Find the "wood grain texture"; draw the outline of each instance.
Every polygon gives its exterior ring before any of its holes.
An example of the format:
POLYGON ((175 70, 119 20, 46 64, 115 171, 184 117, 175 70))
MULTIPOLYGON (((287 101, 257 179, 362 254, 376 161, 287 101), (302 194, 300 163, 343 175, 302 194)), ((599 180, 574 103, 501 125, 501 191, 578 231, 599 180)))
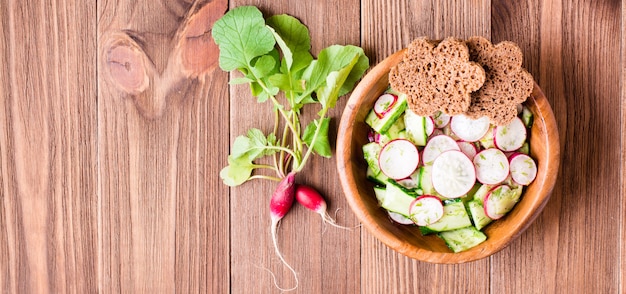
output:
POLYGON ((499 16, 492 31, 494 39, 512 39, 521 44, 526 58, 525 63, 536 79, 546 87, 546 93, 552 104, 557 115, 563 145, 561 173, 552 200, 537 223, 515 244, 494 260, 494 270, 512 273, 495 277, 494 284, 506 291, 513 291, 520 288, 529 280, 538 281, 533 289, 536 294, 547 290, 557 292, 561 289, 576 289, 583 292, 600 292, 609 293, 617 291, 618 268, 614 261, 620 257, 619 248, 606 245, 603 240, 618 240, 621 225, 609 216, 620 216, 620 207, 614 204, 615 194, 605 188, 624 180, 620 176, 621 167, 616 159, 620 156, 619 148, 609 148, 605 146, 620 146, 620 129, 605 127, 620 118, 619 81, 619 68, 611 64, 619 58, 619 44, 614 36, 620 34, 620 7, 618 1, 571 2, 551 1, 539 1, 517 2, 509 1, 493 6, 493 14, 499 16), (517 270, 506 271, 511 263, 526 265, 532 264, 546 269, 546 273, 527 271, 513 275, 517 270), (594 219, 594 239, 588 239, 588 232, 579 229, 587 224, 589 219, 594 219), (597 280, 593 285, 583 281, 597 280), (590 265, 586 260, 594 260, 590 265))
MULTIPOLYGON (((235 137, 254 125, 268 132, 272 121, 270 105, 258 105, 245 87, 228 85, 229 75, 216 68, 217 52, 210 39, 210 25, 229 7, 254 3, 267 15, 290 13, 309 26, 314 53, 333 43, 362 45, 373 65, 421 35, 433 37, 483 35, 494 41, 517 41, 525 55, 524 64, 544 91, 555 114, 561 140, 561 171, 550 201, 536 222, 509 247, 487 259, 455 266, 423 264, 393 252, 364 230, 346 231, 323 226, 318 216, 296 205, 279 229, 281 251, 300 276, 299 293, 620 293, 625 290, 626 171, 626 54, 626 4, 617 0, 491 0, 435 1, 361 0, 339 1, 214 0, 138 1, 123 0, 85 1, 66 0, 38 1, 0 0, 0 223, 0 293, 63 293, 158 292, 209 293, 277 292, 269 273, 259 267, 272 269, 282 286, 289 286, 293 278, 277 259, 271 245, 267 207, 275 183, 256 181, 229 190, 217 177, 235 137)), ((341 225, 357 224, 339 186, 334 159, 315 158, 297 179, 322 190, 341 225)), ((333 112, 333 132, 346 99, 342 99, 333 112)))
POLYGON ((93 258, 96 254, 96 170, 94 165, 96 156, 95 134, 96 130, 95 38, 95 1, 56 1, 45 3, 37 1, 3 1, 0 10, 0 62, 4 67, 0 74, 0 147, 1 177, 0 198, 0 293, 83 293, 95 291, 96 262, 93 258), (72 21, 85 16, 83 23, 72 21))
POLYGON ((181 1, 121 1, 113 2, 99 1, 98 6, 98 37, 99 98, 98 102, 99 194, 99 290, 106 292, 212 292, 227 292, 229 267, 228 258, 228 189, 219 182, 216 171, 228 152, 228 142, 215 139, 228 137, 228 130, 222 127, 228 123, 227 75, 214 70, 217 63, 216 47, 209 35, 212 24, 226 9, 226 1, 196 1, 192 3, 181 1), (195 61, 190 51, 205 58, 195 61))

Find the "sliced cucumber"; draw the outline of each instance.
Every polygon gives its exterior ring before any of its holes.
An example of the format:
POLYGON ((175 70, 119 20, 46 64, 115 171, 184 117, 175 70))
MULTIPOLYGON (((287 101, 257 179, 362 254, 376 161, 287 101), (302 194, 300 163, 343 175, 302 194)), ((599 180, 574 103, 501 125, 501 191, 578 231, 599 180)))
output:
POLYGON ((476 246, 481 243, 485 241, 487 237, 484 233, 478 230, 472 226, 461 228, 456 230, 450 231, 442 232, 438 234, 444 241, 449 248, 454 252, 459 252, 464 251, 476 246))
POLYGON ((386 193, 386 188, 383 186, 375 186, 374 189, 375 195, 379 203, 381 203, 385 197, 386 193))
POLYGON ((485 213, 484 208, 480 202, 476 200, 471 200, 466 204, 473 223, 477 230, 481 230, 487 225, 492 222, 492 219, 488 217, 485 213))
POLYGON ((398 99, 390 109, 386 112, 382 118, 379 118, 378 114, 372 109, 366 118, 365 121, 373 130, 380 134, 386 133, 389 129, 404 112, 407 108, 407 104, 406 95, 400 94, 398 97, 398 99))
POLYGON ((528 107, 524 106, 523 105, 521 116, 521 118, 524 124, 527 128, 531 128, 533 123, 533 114, 528 107))
POLYGON ((425 146, 427 141, 428 136, 426 128, 426 117, 419 116, 409 109, 406 109, 404 118, 404 122, 406 130, 407 139, 408 139, 413 143, 418 146, 425 146))
POLYGON ((375 185, 380 186, 385 186, 389 178, 382 173, 379 169, 378 173, 375 173, 372 169, 372 168, 368 166, 366 173, 367 179, 374 183, 375 185))
POLYGON ((492 219, 500 219, 510 211, 515 205, 519 201, 521 194, 521 188, 516 189, 512 189, 507 185, 500 185, 489 192, 485 197, 483 203, 485 215, 492 219))
POLYGON ((467 227, 472 225, 470 218, 467 212, 463 203, 460 199, 453 199, 444 201, 444 213, 442 217, 436 222, 430 225, 420 227, 421 234, 427 234, 446 231, 467 227))
POLYGON ((371 142, 364 145, 363 145, 362 149, 364 156, 365 159, 368 165, 376 175, 378 173, 380 172, 380 168, 378 164, 378 160, 380 152, 382 148, 383 147, 379 144, 375 142, 371 142))
POLYGON ((387 185, 385 195, 382 202, 379 204, 384 208, 393 212, 398 213, 408 218, 409 213, 409 209, 411 204, 415 199, 415 197, 406 191, 402 189, 396 184, 391 183, 391 180, 387 185))

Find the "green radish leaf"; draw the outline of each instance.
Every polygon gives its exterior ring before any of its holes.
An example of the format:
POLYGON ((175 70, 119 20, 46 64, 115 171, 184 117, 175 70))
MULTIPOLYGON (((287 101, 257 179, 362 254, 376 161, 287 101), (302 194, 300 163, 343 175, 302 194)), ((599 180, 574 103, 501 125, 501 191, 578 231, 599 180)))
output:
POLYGON ((295 72, 300 70, 309 65, 313 58, 309 52, 311 48, 308 28, 297 19, 289 15, 283 14, 273 16, 267 19, 267 25, 272 28, 276 41, 282 52, 283 56, 288 72, 295 72))
POLYGON ((308 124, 305 130, 303 135, 303 139, 309 148, 313 148, 314 152, 322 156, 329 158, 332 156, 332 151, 330 145, 328 133, 329 128, 330 118, 324 118, 319 124, 319 120, 315 120, 308 124), (318 131, 317 137, 314 140, 315 132, 318 131))
POLYGON ((325 86, 320 87, 316 93, 320 103, 325 109, 332 108, 336 105, 342 87, 355 65, 359 61, 359 56, 355 55, 351 63, 346 66, 338 71, 332 71, 327 77, 325 86))
POLYGON ((231 155, 235 160, 244 157, 248 159, 248 161, 252 161, 266 155, 270 155, 276 152, 274 149, 268 148, 276 145, 276 137, 272 132, 266 137, 260 129, 253 128, 247 131, 246 136, 241 135, 236 138, 231 149, 231 155))
POLYGON ((253 61, 254 65, 251 69, 256 78, 260 79, 270 75, 275 71, 277 64, 277 60, 271 55, 264 55, 253 61))
MULTIPOLYGON (((369 66, 369 61, 361 48, 349 45, 345 46, 337 45, 333 45, 321 50, 317 60, 312 62, 304 72, 302 78, 307 81, 306 87, 306 91, 300 95, 299 100, 303 100, 305 96, 309 95, 326 84, 328 76, 333 72, 339 71, 350 66, 352 67, 341 84, 338 92, 338 96, 344 95, 351 90, 354 84, 363 74, 369 66), (355 64, 354 60, 355 56, 359 56, 355 64)), ((339 80, 335 76, 334 80, 339 80)))
POLYGON ((234 78, 229 81, 229 84, 233 85, 246 84, 253 82, 254 80, 251 79, 246 77, 237 77, 239 78, 234 78))
POLYGON ((255 6, 241 6, 227 12, 225 15, 215 22, 212 29, 212 35, 220 50, 219 61, 220 68, 225 71, 230 71, 242 68, 250 68, 250 64, 253 59, 259 56, 265 55, 274 49, 275 44, 275 40, 271 31, 266 26, 262 13, 255 6))
POLYGON ((234 156, 228 156, 228 161, 229 165, 222 169, 219 174, 224 183, 229 186, 237 186, 243 183, 249 179, 254 169, 254 164, 245 157, 237 158, 232 157, 234 156))

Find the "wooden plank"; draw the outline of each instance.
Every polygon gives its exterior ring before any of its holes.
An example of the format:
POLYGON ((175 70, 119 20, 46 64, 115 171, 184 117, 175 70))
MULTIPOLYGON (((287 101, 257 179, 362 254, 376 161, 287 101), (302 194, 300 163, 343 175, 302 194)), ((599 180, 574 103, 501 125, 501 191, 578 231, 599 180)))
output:
POLYGON ((209 34, 212 23, 226 10, 226 1, 165 2, 139 1, 98 1, 98 80, 99 84, 98 115, 99 181, 98 222, 99 290, 105 292, 200 292, 223 293, 229 290, 228 277, 228 189, 220 185, 216 173, 221 162, 225 161, 228 143, 220 138, 228 137, 228 130, 222 127, 228 123, 228 104, 226 98, 227 75, 214 70, 217 63, 217 50, 209 34))
MULTIPOLYGON (((380 62, 384 57, 406 46, 415 38, 422 36, 428 36, 432 38, 443 38, 450 36, 464 38, 474 35, 490 36, 490 1, 362 1, 362 43, 375 59, 374 63, 380 62)), ((489 259, 464 264, 451 266, 431 264, 412 260, 392 251, 367 232, 364 232, 362 238, 361 288, 363 293, 487 293, 489 288, 489 276, 477 280, 476 273, 490 273, 489 259), (427 277, 425 283, 422 277, 427 277)))
POLYGON ((96 156, 95 133, 96 118, 95 103, 95 1, 66 1, 60 0, 47 3, 36 1, 3 1, 0 7, 0 62, 5 66, 0 75, 0 202, 0 291, 8 293, 82 293, 95 292, 96 263, 94 258, 96 249, 96 172, 95 168, 96 156), (73 21, 84 17, 82 22, 73 21))
POLYGON ((562 162, 559 178, 551 200, 535 224, 515 243, 493 258, 493 272, 503 273, 492 277, 492 291, 511 293, 535 293, 558 292, 562 289, 574 289, 579 292, 618 293, 619 266, 615 261, 620 257, 619 246, 620 213, 620 206, 616 204, 615 183, 621 182, 620 171, 624 166, 619 164, 620 149, 608 146, 620 146, 620 128, 607 127, 620 119, 619 68, 614 62, 620 58, 619 41, 615 36, 620 34, 620 1, 529 1, 525 2, 503 1, 493 7, 493 40, 512 40, 520 43, 526 58, 525 63, 550 100, 557 119, 562 145, 562 162), (526 267, 541 268, 541 271, 519 270, 526 267), (532 281, 533 287, 526 287, 532 281))
POLYGON ((621 183, 619 193, 621 202, 620 203, 620 215, 619 247, 620 251, 619 266, 619 279, 617 292, 623 293, 626 288, 625 284, 626 278, 626 242, 623 241, 626 236, 626 166, 626 82, 626 22, 623 21, 626 16, 626 3, 622 0, 621 13, 622 20, 621 25, 620 52, 620 59, 621 81, 620 85, 621 91, 621 121, 621 141, 620 148, 621 154, 620 161, 622 164, 620 170, 620 175, 621 183))
MULTIPOLYGON (((319 216, 296 204, 291 212, 284 218, 279 229, 279 245, 288 263, 297 271, 299 279, 298 293, 360 293, 359 261, 359 231, 347 231, 323 225, 319 216)), ((251 289, 275 289, 271 275, 260 268, 266 268, 275 273, 280 287, 289 288, 295 284, 292 275, 280 262, 274 252, 270 235, 269 199, 277 183, 266 181, 253 181, 231 189, 231 239, 246 243, 231 246, 231 280, 233 293, 247 292, 251 289)), ((231 7, 250 4, 258 6, 267 16, 286 13, 296 17, 308 27, 312 41, 312 53, 316 54, 323 48, 333 44, 350 44, 359 45, 359 1, 299 1, 233 1, 231 7)), ((296 181, 309 184, 319 190, 326 197, 331 215, 339 208, 337 216, 339 224, 352 226, 357 223, 344 199, 336 173, 335 160, 316 157, 311 160, 296 181)), ((270 132, 273 126, 273 115, 269 103, 259 104, 251 96, 247 86, 231 86, 231 141, 251 127, 257 127, 266 132, 270 132), (254 115, 250 115, 250 109, 255 109, 254 115)), ((343 98, 329 115, 334 118, 331 124, 331 137, 335 136, 339 116, 346 102, 343 98)), ((308 107, 304 111, 303 121, 309 122, 319 109, 308 107)))

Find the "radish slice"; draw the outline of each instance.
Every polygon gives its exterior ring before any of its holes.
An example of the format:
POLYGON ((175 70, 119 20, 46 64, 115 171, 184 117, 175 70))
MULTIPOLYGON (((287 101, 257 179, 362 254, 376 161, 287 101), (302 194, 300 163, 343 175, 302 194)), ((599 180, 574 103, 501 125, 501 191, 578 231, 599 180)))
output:
POLYGON ((412 220, 408 218, 401 214, 395 212, 389 211, 388 210, 388 214, 391 220, 397 223, 404 225, 411 225, 415 224, 412 220))
POLYGON ((509 162, 505 154, 501 150, 494 148, 486 149, 478 153, 473 160, 476 171, 477 180, 482 183, 492 185, 500 183, 508 177, 509 173, 509 162))
POLYGON ((412 202, 409 209, 409 218, 419 226, 426 226, 432 224, 436 222, 443 217, 444 211, 443 205, 440 199, 434 196, 428 195, 423 196, 419 197, 412 202))
POLYGON ((525 125, 519 117, 515 117, 508 125, 504 126, 497 126, 494 130, 494 142, 495 146, 503 151, 513 151, 519 149, 523 144, 526 140, 527 133, 525 125))
POLYGON ((427 136, 431 136, 433 133, 435 129, 435 123, 432 117, 425 117, 425 131, 427 136))
POLYGON ((474 186, 476 179, 476 173, 473 162, 463 153, 457 150, 451 150, 441 153, 434 161, 432 171, 432 183, 434 188, 438 193, 447 198, 457 198, 466 194, 474 186))
POLYGON ((419 163, 419 155, 417 147, 412 143, 405 139, 397 139, 391 141, 384 146, 380 152, 379 157, 379 166, 383 173, 388 177, 394 179, 401 179, 408 178, 416 169, 419 163))
POLYGON ((458 141, 457 144, 459 147, 461 152, 462 152, 467 155, 470 160, 474 158, 478 151, 474 143, 467 142, 463 141, 458 141))
POLYGON ((472 119, 464 115, 457 115, 452 118, 450 123, 451 129, 458 137, 464 141, 473 142, 477 141, 483 137, 488 131, 490 126, 490 120, 486 117, 482 117, 478 119, 472 119))
POLYGON ((453 139, 448 136, 444 135, 440 135, 431 138, 426 145, 423 152, 423 156, 422 161, 423 159, 424 164, 429 164, 433 162, 442 152, 453 150, 460 150, 459 146, 456 143, 453 139))
POLYGON ((439 111, 435 113, 435 115, 431 118, 433 118, 435 125, 436 128, 442 128, 446 126, 450 121, 451 117, 447 114, 440 111, 439 111))
POLYGON ((485 197, 483 202, 485 214, 490 218, 495 220, 501 218, 509 212, 515 205, 519 199, 519 193, 516 193, 516 191, 511 189, 508 185, 501 185, 492 189, 485 197))
POLYGON ((378 117, 379 118, 383 118, 388 111, 393 108, 394 105, 398 99, 396 95, 385 93, 378 98, 374 105, 374 111, 378 117))
POLYGON ((537 166, 534 160, 529 156, 525 154, 521 153, 514 153, 510 158, 510 171, 511 177, 516 184, 523 185, 529 185, 535 178, 537 174, 537 166))

